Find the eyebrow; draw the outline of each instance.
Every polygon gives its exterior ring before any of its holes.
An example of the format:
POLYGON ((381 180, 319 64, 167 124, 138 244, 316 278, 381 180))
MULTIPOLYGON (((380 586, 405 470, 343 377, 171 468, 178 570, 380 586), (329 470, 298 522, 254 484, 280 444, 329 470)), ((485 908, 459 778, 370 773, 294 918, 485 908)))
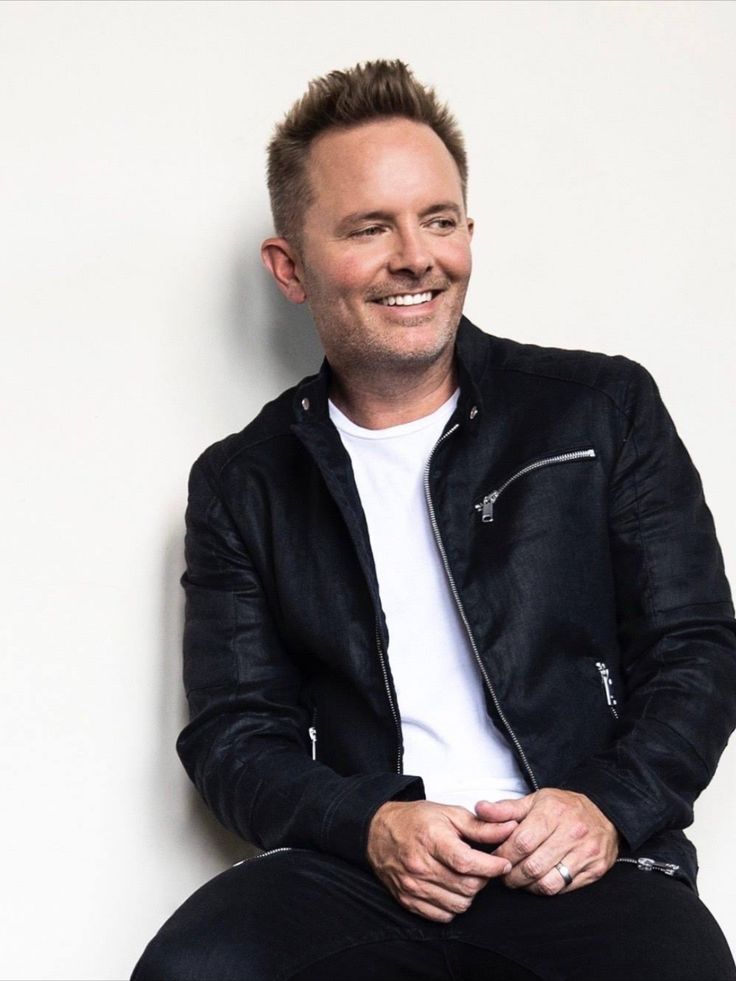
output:
MULTIPOLYGON (((350 213, 340 220, 337 226, 337 233, 346 231, 355 225, 367 221, 391 221, 394 215, 386 211, 376 210, 374 211, 362 211, 350 213)), ((424 209, 419 214, 419 218, 425 218, 432 214, 451 211, 459 220, 462 216, 461 209, 456 203, 447 201, 435 203, 424 209)))

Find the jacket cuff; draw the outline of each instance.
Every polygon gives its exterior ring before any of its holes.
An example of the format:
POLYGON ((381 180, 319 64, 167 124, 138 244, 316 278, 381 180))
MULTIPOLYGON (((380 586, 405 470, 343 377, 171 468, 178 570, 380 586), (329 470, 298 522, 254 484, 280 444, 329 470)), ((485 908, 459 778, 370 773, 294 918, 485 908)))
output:
POLYGON ((330 804, 323 819, 320 844, 322 850, 365 868, 370 868, 367 858, 367 841, 371 820, 380 806, 390 800, 421 800, 425 798, 423 781, 418 776, 373 774, 345 778, 342 792, 330 804))
POLYGON ((573 791, 587 796, 614 825, 631 849, 635 850, 663 827, 666 808, 655 803, 636 789, 632 783, 623 782, 618 775, 605 766, 588 763, 576 769, 557 785, 560 789, 573 791))

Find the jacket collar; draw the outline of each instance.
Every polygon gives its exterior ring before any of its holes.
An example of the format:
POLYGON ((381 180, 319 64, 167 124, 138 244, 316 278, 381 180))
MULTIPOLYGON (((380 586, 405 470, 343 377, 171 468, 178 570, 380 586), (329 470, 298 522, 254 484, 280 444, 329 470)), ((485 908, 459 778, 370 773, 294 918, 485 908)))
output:
MULTIPOLYGON (((458 327, 455 344, 456 365, 460 394, 457 407, 449 424, 460 423, 474 433, 484 413, 481 382, 486 370, 490 349, 488 336, 463 316, 458 327)), ((297 423, 308 424, 329 422, 328 399, 331 369, 326 357, 318 373, 305 379, 296 386, 292 407, 297 423)))

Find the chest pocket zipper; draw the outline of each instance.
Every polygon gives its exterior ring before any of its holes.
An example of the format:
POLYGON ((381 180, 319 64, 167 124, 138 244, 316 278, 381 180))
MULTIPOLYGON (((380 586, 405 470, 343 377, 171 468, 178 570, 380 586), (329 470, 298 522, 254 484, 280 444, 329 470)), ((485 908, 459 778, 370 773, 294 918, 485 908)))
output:
POLYGON ((573 451, 548 457, 529 464, 515 473, 496 489, 484 497, 481 502, 474 505, 476 511, 480 512, 482 523, 491 523, 494 519, 493 513, 495 503, 502 493, 516 480, 533 471, 549 465, 565 463, 587 458, 596 458, 596 451, 592 448, 581 450, 573 451))
POLYGON ((311 743, 311 759, 316 762, 317 756, 317 710, 314 708, 312 716, 312 725, 309 727, 308 732, 311 743))
POLYGON ((595 665, 600 674, 603 687, 607 703, 614 718, 618 719, 617 702, 614 693, 612 680, 610 676, 610 671, 604 662, 598 660, 595 665))

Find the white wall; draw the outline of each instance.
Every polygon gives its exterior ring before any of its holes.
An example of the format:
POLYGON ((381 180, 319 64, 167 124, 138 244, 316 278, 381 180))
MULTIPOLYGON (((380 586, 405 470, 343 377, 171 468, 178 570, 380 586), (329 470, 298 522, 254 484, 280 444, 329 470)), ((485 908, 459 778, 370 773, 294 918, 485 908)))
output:
MULTIPOLYGON (((179 679, 183 507, 188 466, 205 445, 245 424, 265 400, 319 364, 318 351, 303 313, 285 308, 258 265, 257 246, 269 229, 263 151, 273 124, 313 75, 372 56, 404 57, 452 103, 470 140, 472 210, 477 222, 476 271, 467 310, 485 329, 523 340, 627 353, 652 369, 705 481, 732 577, 736 574, 736 526, 733 512, 735 323, 736 6, 698 3, 186 3, 5 3, 0 6, 0 288, 3 494, 0 640, 2 644, 2 967, 5 978, 105 979, 126 977, 150 934, 193 889, 242 853, 243 847, 216 827, 190 789, 172 748, 185 714, 179 679)), ((736 864, 732 844, 736 755, 732 749, 697 810, 703 893, 736 947, 736 864)))

